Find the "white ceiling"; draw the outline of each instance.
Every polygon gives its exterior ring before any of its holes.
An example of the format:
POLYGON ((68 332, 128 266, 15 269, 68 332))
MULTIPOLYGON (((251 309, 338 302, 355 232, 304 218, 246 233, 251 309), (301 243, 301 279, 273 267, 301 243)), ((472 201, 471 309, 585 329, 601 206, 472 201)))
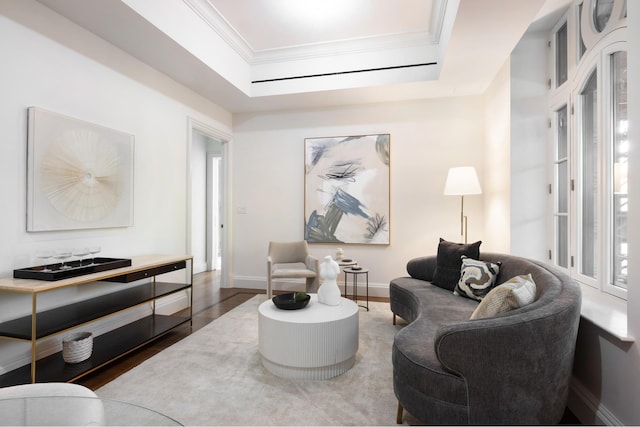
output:
POLYGON ((470 95, 483 93, 529 26, 539 17, 556 11, 571 0, 210 0, 38 0, 47 6, 232 112, 243 112, 320 107, 360 103, 396 101, 438 97, 470 95), (272 79, 277 81, 264 83, 255 81, 272 79))
POLYGON ((272 0, 266 1, 244 0, 209 0, 210 4, 220 13, 255 52, 330 42, 424 32, 429 32, 432 26, 431 18, 435 0, 402 0, 402 7, 398 7, 398 1, 380 0, 325 0, 321 1, 295 0, 272 0))

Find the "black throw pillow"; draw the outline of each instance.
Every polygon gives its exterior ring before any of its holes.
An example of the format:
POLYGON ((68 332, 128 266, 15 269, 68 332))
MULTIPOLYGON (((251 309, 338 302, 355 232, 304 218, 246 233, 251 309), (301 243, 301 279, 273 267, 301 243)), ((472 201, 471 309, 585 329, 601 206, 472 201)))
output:
POLYGON ((478 241, 474 243, 465 244, 450 242, 441 238, 438 246, 436 266, 432 283, 437 286, 448 290, 453 291, 460 278, 461 272, 462 261, 461 257, 464 255, 473 259, 479 259, 480 255, 479 249, 482 242, 478 241))

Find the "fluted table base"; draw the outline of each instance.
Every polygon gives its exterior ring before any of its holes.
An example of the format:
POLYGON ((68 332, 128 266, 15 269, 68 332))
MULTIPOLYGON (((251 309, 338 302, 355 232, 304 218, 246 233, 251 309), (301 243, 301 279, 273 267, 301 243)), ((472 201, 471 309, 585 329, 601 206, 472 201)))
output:
POLYGON ((319 303, 316 294, 311 294, 311 300, 306 308, 299 310, 279 310, 270 299, 261 304, 259 308, 259 346, 263 366, 273 374, 283 378, 323 380, 338 376, 350 369, 354 364, 359 342, 358 307, 353 301, 343 298, 339 306, 329 306, 319 303))

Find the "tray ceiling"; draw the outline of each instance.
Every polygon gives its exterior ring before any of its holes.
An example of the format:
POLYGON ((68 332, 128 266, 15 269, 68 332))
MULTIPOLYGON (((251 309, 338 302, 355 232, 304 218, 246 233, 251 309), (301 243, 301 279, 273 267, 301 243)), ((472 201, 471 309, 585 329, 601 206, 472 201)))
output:
MULTIPOLYGON (((393 101, 431 97, 481 94, 509 57, 510 52, 536 17, 546 0, 189 0, 37 0, 57 12, 232 112, 252 111, 393 101)), ((546 3, 566 3, 568 0, 547 0, 546 3)))

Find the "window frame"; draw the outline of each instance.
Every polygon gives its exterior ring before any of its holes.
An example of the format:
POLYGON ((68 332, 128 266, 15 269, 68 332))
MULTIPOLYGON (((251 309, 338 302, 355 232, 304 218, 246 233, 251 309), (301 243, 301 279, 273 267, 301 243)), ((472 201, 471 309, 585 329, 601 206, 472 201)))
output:
POLYGON ((608 113, 607 118, 602 124, 602 135, 603 141, 607 141, 607 146, 603 148, 603 183, 605 187, 605 209, 604 226, 610 235, 608 239, 610 243, 603 254, 605 259, 609 260, 606 264, 602 286, 603 291, 622 298, 627 299, 628 288, 617 287, 613 282, 613 263, 614 243, 612 239, 614 231, 613 222, 613 210, 614 188, 613 178, 614 174, 614 165, 613 152, 615 145, 613 138, 615 127, 613 120, 613 113, 614 109, 612 87, 612 74, 610 58, 615 52, 626 52, 628 57, 627 41, 617 40, 610 43, 601 50, 600 64, 602 69, 603 90, 602 97, 602 109, 608 113))
POLYGON ((550 180, 549 194, 553 197, 550 206, 551 223, 550 232, 550 237, 552 244, 550 247, 549 256, 555 267, 564 271, 566 274, 570 274, 571 262, 571 250, 572 234, 570 217, 572 210, 572 199, 570 185, 572 173, 571 169, 572 165, 571 160, 572 156, 570 116, 571 103, 568 97, 565 99, 560 99, 551 109, 552 116, 550 120, 551 135, 550 139, 552 143, 550 151, 551 155, 549 172, 550 180), (567 180, 565 189, 567 196, 567 213, 559 212, 558 199, 560 182, 556 173, 559 162, 565 162, 567 165, 567 180), (567 152, 565 157, 560 158, 558 154, 558 114, 563 108, 567 108, 567 113, 566 136, 567 152), (568 247, 566 255, 567 259, 566 266, 559 263, 561 255, 558 249, 558 238, 559 230, 557 225, 558 218, 562 216, 568 217, 566 243, 568 247))
POLYGON ((595 132, 598 143, 596 154, 596 180, 597 184, 596 203, 596 226, 598 230, 602 230, 602 183, 600 170, 603 162, 600 153, 602 149, 601 124, 601 117, 602 107, 600 90, 601 86, 601 75, 600 68, 597 63, 586 62, 585 65, 591 65, 586 67, 576 76, 574 89, 572 90, 571 97, 574 112, 572 121, 573 137, 570 142, 573 146, 572 170, 573 174, 571 178, 575 184, 571 195, 573 208, 573 212, 571 216, 573 226, 572 241, 572 251, 575 261, 572 266, 572 274, 576 280, 598 289, 602 274, 601 262, 605 241, 602 237, 598 240, 595 248, 596 252, 594 263, 596 272, 595 278, 581 273, 583 255, 581 242, 582 236, 581 224, 582 212, 582 196, 585 185, 583 181, 583 170, 584 163, 580 160, 584 158, 582 134, 583 124, 583 115, 582 94, 593 73, 596 72, 597 96, 595 132))
POLYGON ((613 177, 615 140, 613 136, 614 126, 613 94, 611 88, 611 54, 621 51, 628 52, 626 22, 622 12, 624 0, 615 0, 612 14, 603 32, 594 33, 594 25, 588 21, 596 0, 585 0, 574 2, 550 32, 549 110, 549 168, 548 173, 550 185, 549 214, 549 262, 558 268, 565 271, 577 281, 595 290, 623 299, 627 299, 627 290, 612 283, 614 279, 614 249, 613 210, 614 198, 613 177), (597 186, 595 204, 597 240, 594 257, 595 279, 580 273, 581 252, 580 226, 582 183, 582 133, 583 107, 581 94, 594 70, 597 74, 595 135, 597 139, 595 173, 597 186), (568 145, 570 190, 569 195, 569 266, 565 268, 558 264, 557 215, 558 190, 556 178, 557 158, 556 154, 558 129, 557 114, 565 103, 569 107, 568 145), (567 61, 568 80, 557 87, 556 53, 557 31, 567 24, 567 61), (585 43, 586 51, 580 56, 581 39, 585 43))

